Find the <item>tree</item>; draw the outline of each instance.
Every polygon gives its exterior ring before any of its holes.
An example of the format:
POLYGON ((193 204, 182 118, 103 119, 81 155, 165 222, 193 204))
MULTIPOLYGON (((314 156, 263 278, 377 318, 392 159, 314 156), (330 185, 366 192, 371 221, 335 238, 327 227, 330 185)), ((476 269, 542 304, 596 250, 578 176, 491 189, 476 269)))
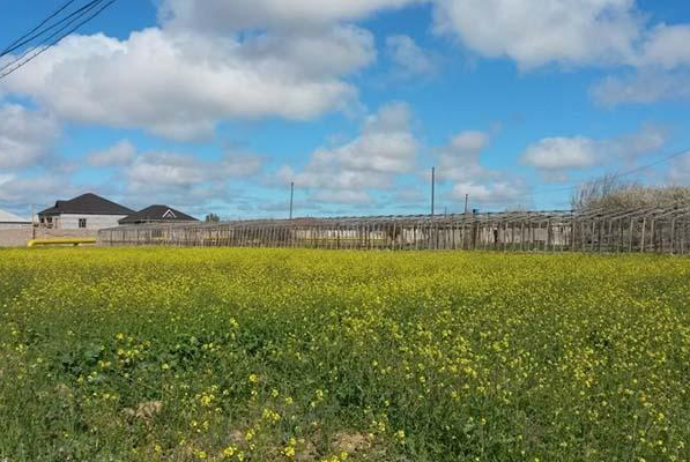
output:
POLYGON ((214 213, 209 213, 205 218, 205 222, 208 223, 218 223, 221 221, 219 216, 218 215, 214 213))
POLYGON ((579 186, 571 198, 572 208, 576 210, 598 207, 605 202, 610 202, 611 198, 615 196, 619 196, 624 192, 639 186, 633 183, 626 183, 618 176, 614 174, 608 174, 603 176, 589 181, 579 186))
POLYGON ((606 175, 583 184, 577 188, 571 199, 573 210, 592 209, 617 210, 622 209, 649 208, 657 207, 661 208, 690 206, 690 188, 682 186, 657 186, 647 187, 632 181, 625 181, 618 175, 606 175))

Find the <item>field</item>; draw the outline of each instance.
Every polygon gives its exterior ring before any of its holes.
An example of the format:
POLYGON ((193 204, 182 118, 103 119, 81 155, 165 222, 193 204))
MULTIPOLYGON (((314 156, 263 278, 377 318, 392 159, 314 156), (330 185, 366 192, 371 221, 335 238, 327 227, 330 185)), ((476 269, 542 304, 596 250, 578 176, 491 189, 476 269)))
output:
POLYGON ((688 461, 690 454, 690 259, 646 256, 512 255, 481 253, 382 253, 222 249, 56 249, 0 251, 0 461, 424 461, 688 461))

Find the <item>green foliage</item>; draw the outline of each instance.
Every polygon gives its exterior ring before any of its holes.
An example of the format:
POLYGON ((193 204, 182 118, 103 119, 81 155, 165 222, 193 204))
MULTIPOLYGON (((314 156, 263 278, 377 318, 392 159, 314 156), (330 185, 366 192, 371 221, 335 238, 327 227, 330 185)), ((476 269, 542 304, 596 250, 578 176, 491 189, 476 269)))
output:
POLYGON ((671 257, 491 254, 473 253, 377 253, 242 249, 48 249, 0 251, 0 460, 6 461, 430 461, 681 461, 690 459, 690 310, 690 261, 671 257))

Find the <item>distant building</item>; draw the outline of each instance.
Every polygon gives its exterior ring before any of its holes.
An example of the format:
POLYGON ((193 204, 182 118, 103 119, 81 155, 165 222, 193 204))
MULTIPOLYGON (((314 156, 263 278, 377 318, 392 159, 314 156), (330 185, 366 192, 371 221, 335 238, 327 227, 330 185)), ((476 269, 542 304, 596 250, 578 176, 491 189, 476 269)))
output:
POLYGON ((0 230, 22 229, 31 227, 31 221, 5 211, 0 210, 0 230))
POLYGON ((165 205, 154 205, 119 220, 119 225, 134 225, 156 223, 156 224, 177 223, 195 223, 199 221, 195 218, 165 205))
POLYGON ((57 201, 54 207, 44 210, 38 214, 40 224, 49 228, 66 230, 81 229, 94 231, 117 226, 120 220, 135 213, 133 210, 94 194, 88 193, 67 201, 57 201))

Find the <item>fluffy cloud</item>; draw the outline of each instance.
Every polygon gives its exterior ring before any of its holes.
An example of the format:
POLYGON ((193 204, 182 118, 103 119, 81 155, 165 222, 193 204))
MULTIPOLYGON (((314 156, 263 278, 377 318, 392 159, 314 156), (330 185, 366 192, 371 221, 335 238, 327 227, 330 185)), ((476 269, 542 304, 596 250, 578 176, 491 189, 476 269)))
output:
POLYGON ((256 175, 262 168, 262 159, 256 156, 248 155, 237 156, 229 155, 219 162, 202 160, 192 156, 174 153, 159 152, 145 153, 137 158, 128 169, 127 174, 131 188, 140 191, 174 188, 190 189, 196 186, 212 183, 224 182, 232 178, 241 178, 256 175))
POLYGON ((633 162, 640 156, 658 151, 665 145, 668 139, 668 132, 662 127, 651 125, 644 125, 638 132, 610 139, 596 140, 582 136, 545 138, 529 146, 521 156, 522 164, 536 168, 549 176, 571 170, 585 170, 619 160, 633 162))
POLYGON ((125 166, 131 163, 134 159, 137 151, 135 146, 128 140, 123 140, 104 150, 93 152, 87 156, 87 160, 90 165, 94 167, 118 167, 125 166))
POLYGON ((619 75, 610 76, 599 82, 593 87, 591 92, 595 101, 603 106, 612 107, 624 104, 649 104, 661 101, 690 100, 690 52, 687 45, 690 41, 690 25, 680 25, 670 26, 663 24, 651 30, 644 39, 634 63, 635 71, 619 75))
POLYGON ((70 180, 67 176, 51 173, 52 174, 35 177, 29 177, 11 176, 5 177, 4 181, 0 180, 0 206, 17 211, 21 214, 28 216, 28 212, 32 205, 40 207, 52 205, 57 198, 64 198, 76 196, 81 192, 70 180))
POLYGON ((690 179, 690 151, 673 160, 667 175, 667 182, 672 185, 686 185, 690 179))
POLYGON ((528 194, 527 188, 521 183, 514 181, 497 181, 483 184, 474 181, 458 182, 453 188, 450 197, 459 203, 465 200, 465 195, 469 196, 471 207, 481 206, 490 207, 499 207, 514 206, 523 203, 528 194))
MULTIPOLYGON (((142 206, 155 202, 174 204, 178 206, 195 207, 215 201, 225 203, 226 198, 240 199, 240 195, 232 191, 230 182, 245 180, 260 173, 263 166, 263 158, 253 155, 229 154, 220 160, 203 160, 190 155, 166 152, 150 152, 139 155, 124 171, 125 183, 123 193, 129 203, 142 206)), ((200 207, 192 210, 200 213, 200 207)))
POLYGON ((60 128, 54 118, 42 112, 37 112, 29 110, 20 105, 8 104, 0 108, 0 163, 0 170, 15 170, 35 166, 45 160, 52 148, 60 133, 60 128))
POLYGON ((322 203, 347 204, 350 205, 363 205, 370 204, 373 200, 370 194, 365 191, 343 190, 321 190, 316 192, 311 196, 314 201, 322 203))
POLYGON ((510 175, 503 171, 489 169, 483 166, 481 157, 485 149, 490 145, 492 137, 491 133, 479 131, 463 131, 452 137, 449 143, 438 151, 438 157, 437 178, 443 182, 447 181, 453 183, 447 198, 455 203, 463 203, 465 195, 469 195, 473 206, 503 206, 515 204, 518 199, 524 197, 526 188, 518 181, 510 175))
POLYGON ((569 65, 578 65, 628 62, 634 58, 634 46, 641 33, 634 0, 446 0, 437 2, 437 24, 440 31, 458 36, 464 45, 483 56, 495 58, 506 57, 514 60, 524 69, 534 68, 553 62, 569 65))
POLYGON ((570 138, 562 137, 544 138, 536 143, 529 146, 522 156, 522 160, 524 164, 544 171, 565 170, 578 170, 590 168, 595 166, 601 161, 597 147, 597 143, 589 138, 581 137, 574 137, 570 138))
POLYGON ((173 28, 190 29, 206 31, 233 31, 271 28, 290 29, 303 29, 307 27, 317 27, 340 22, 361 19, 381 10, 402 7, 420 0, 289 0, 163 0, 160 14, 164 23, 173 28))
POLYGON ((435 75, 439 69, 437 57, 431 51, 423 49, 410 37, 406 35, 396 35, 387 37, 386 42, 387 51, 390 58, 395 65, 399 74, 404 77, 422 77, 435 75))
POLYGON ((155 134, 181 140, 212 136, 218 121, 229 118, 256 118, 274 116, 298 120, 311 119, 333 109, 343 109, 356 98, 357 90, 339 78, 366 65, 375 58, 373 39, 369 32, 351 26, 339 26, 311 35, 288 36, 264 34, 248 40, 188 33, 174 33, 156 28, 133 33, 128 39, 122 41, 102 35, 69 37, 21 72, 12 75, 0 83, 0 90, 32 97, 61 118, 82 123, 124 127, 143 128, 155 134))
POLYGON ((690 25, 680 25, 670 26, 662 24, 652 30, 644 43, 640 58, 637 64, 644 66, 658 66, 668 70, 684 66, 690 65, 690 51, 688 44, 690 41, 690 25))
POLYGON ((604 141, 601 145, 602 149, 626 161, 630 162, 636 160, 638 157, 656 152, 663 148, 669 140, 670 136, 669 132, 665 127, 651 124, 645 124, 635 133, 620 136, 609 141, 604 141))
POLYGON ((481 153, 490 144, 490 134, 478 131, 465 131, 453 137, 448 145, 441 149, 439 156, 438 175, 441 180, 462 181, 484 177, 492 175, 481 164, 481 153))
POLYGON ((592 96, 597 103, 603 106, 612 107, 624 104, 649 104, 661 101, 669 101, 690 100, 690 72, 679 72, 669 73, 657 71, 644 70, 627 76, 611 76, 596 84, 591 91, 592 96))
POLYGON ((294 181, 297 187, 318 190, 313 198, 326 202, 345 203, 362 203, 367 197, 364 192, 368 190, 382 190, 391 188, 397 175, 411 172, 414 168, 418 147, 418 143, 411 130, 411 114, 408 105, 397 103, 381 107, 377 114, 367 118, 361 133, 356 139, 336 147, 319 149, 313 153, 310 161, 303 171, 295 172, 285 166, 278 175, 282 182, 294 181))

